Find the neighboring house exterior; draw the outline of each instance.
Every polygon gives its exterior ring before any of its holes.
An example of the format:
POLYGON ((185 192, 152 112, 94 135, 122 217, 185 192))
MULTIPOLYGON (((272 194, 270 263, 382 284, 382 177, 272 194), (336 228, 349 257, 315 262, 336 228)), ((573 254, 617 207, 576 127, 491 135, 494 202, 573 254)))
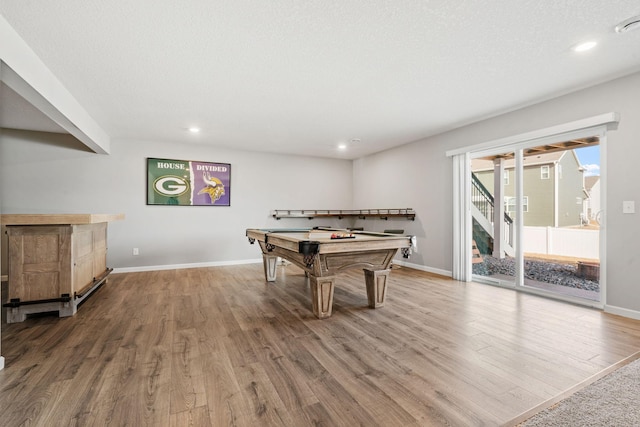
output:
POLYGON ((587 218, 591 220, 598 220, 598 214, 601 210, 601 203, 600 199, 601 191, 601 184, 600 176, 595 175, 593 176, 585 176, 585 189, 588 195, 585 205, 585 213, 587 218))
MULTIPOLYGON (((584 188, 584 171, 574 150, 531 155, 524 158, 523 193, 524 198, 523 213, 524 226, 542 226, 561 227, 577 225, 581 225, 581 214, 584 214, 583 203, 588 196, 584 188)), ((515 192, 514 159, 506 159, 504 163, 504 194, 505 212, 515 220, 515 192)), ((493 160, 479 159, 472 159, 472 171, 487 189, 494 195, 494 167, 493 160)))

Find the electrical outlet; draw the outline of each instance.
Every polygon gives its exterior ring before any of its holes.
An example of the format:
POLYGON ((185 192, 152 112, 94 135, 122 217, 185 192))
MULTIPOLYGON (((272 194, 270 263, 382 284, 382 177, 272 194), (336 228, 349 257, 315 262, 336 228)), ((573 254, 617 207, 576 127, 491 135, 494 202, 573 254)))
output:
POLYGON ((132 250, 134 256, 135 256, 139 255, 139 248, 133 248, 133 252, 132 250))

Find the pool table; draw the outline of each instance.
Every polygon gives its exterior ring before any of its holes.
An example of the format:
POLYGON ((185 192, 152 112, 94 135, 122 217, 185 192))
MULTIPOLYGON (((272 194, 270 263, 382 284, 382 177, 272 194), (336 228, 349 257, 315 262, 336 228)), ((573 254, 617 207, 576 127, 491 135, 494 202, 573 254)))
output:
POLYGON ((248 228, 245 233, 252 245, 257 240, 262 251, 265 276, 267 282, 275 282, 277 261, 279 257, 287 260, 304 270, 310 281, 313 314, 320 319, 331 317, 336 274, 350 268, 363 268, 369 308, 376 308, 384 305, 387 283, 390 271, 389 267, 396 253, 401 250, 404 257, 408 258, 414 245, 415 237, 396 234, 324 228, 320 229, 260 229, 248 228))

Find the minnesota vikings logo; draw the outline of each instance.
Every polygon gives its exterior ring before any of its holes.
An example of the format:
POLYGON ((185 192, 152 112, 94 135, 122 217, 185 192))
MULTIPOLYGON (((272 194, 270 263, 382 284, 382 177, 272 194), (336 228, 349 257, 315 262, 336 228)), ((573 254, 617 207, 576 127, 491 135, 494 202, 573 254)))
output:
POLYGON ((203 181, 207 186, 199 191, 198 194, 209 194, 212 205, 225 194, 224 184, 216 177, 211 177, 208 171, 203 171, 203 181))

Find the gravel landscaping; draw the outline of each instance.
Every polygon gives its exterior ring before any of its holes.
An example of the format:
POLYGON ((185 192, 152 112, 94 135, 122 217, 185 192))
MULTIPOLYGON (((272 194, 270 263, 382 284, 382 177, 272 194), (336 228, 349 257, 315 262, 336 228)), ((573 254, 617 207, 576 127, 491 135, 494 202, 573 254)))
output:
MULTIPOLYGON (((566 264, 535 260, 525 259, 525 278, 532 280, 591 291, 599 292, 599 283, 595 281, 582 278, 577 276, 577 266, 573 264, 566 264)), ((507 256, 503 259, 499 259, 488 256, 483 256, 483 263, 473 264, 473 274, 488 276, 499 274, 513 276, 515 276, 515 259, 507 256)))

